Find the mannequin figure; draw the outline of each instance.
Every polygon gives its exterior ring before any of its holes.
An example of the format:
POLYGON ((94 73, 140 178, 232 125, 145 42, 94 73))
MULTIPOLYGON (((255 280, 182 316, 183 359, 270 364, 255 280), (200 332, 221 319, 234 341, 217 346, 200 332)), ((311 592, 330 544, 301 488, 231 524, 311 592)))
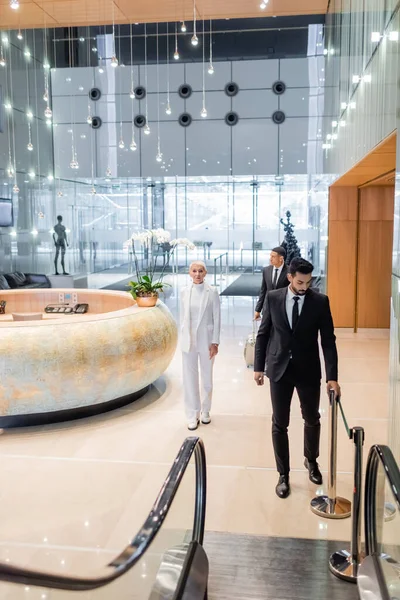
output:
POLYGON ((61 249, 61 266, 63 270, 63 275, 69 275, 65 270, 65 259, 66 247, 69 246, 66 230, 65 226, 62 223, 63 218, 60 214, 57 218, 57 223, 54 227, 53 239, 56 249, 56 253, 54 262, 55 268, 55 275, 59 275, 58 270, 58 260, 61 249))

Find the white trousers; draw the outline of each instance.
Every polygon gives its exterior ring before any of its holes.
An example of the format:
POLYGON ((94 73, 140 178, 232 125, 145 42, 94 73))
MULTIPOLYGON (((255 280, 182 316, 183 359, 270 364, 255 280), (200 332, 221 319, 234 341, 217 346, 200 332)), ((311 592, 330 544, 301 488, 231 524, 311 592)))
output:
POLYGON ((210 412, 211 408, 213 385, 212 377, 213 373, 214 359, 210 360, 209 355, 209 351, 205 352, 199 352, 193 348, 188 352, 182 352, 183 373, 184 395, 184 402, 187 421, 191 422, 199 418, 201 412, 210 412), (200 387, 199 374, 201 377, 201 392, 200 387))

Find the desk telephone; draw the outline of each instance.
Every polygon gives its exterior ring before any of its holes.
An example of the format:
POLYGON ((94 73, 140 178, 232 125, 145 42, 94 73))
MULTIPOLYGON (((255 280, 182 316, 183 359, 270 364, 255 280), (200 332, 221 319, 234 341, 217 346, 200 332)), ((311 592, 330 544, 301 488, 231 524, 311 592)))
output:
POLYGON ((86 303, 80 303, 72 307, 67 304, 52 304, 45 307, 45 313, 56 313, 61 314, 59 313, 70 314, 83 314, 89 311, 89 305, 86 303))

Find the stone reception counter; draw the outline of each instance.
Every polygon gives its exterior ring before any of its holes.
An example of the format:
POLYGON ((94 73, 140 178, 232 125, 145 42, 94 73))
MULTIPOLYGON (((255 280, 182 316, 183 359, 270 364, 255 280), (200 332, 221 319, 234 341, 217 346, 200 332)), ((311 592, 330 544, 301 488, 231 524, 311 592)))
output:
POLYGON ((0 315, 0 427, 37 424, 85 416, 126 404, 144 394, 149 386, 167 369, 174 354, 177 342, 177 328, 171 313, 160 300, 154 308, 139 308, 129 294, 123 292, 96 290, 74 290, 78 297, 73 302, 90 304, 87 314, 46 314, 43 309, 50 304, 58 304, 64 293, 65 301, 71 303, 72 290, 53 289, 0 290, 0 299, 7 302, 5 315, 0 315), (13 320, 19 318, 33 320, 13 320))

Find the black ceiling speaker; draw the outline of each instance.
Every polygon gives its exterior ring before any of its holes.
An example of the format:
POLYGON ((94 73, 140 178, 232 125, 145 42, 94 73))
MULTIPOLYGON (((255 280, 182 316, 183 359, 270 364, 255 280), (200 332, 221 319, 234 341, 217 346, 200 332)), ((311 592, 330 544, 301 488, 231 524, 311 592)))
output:
POLYGON ((188 84, 183 84, 179 87, 178 92, 180 97, 185 99, 190 97, 192 93, 192 87, 188 84))
POLYGON ((282 81, 277 81, 273 84, 272 89, 274 93, 274 94, 279 95, 283 94, 286 90, 286 84, 282 81))
POLYGON ((239 86, 235 82, 231 82, 225 85, 225 92, 228 96, 232 97, 237 95, 239 91, 239 86))
POLYGON ((92 88, 89 92, 89 96, 90 100, 94 101, 98 101, 101 97, 101 93, 100 89, 96 88, 92 88))
POLYGON ((91 127, 94 129, 98 129, 102 126, 102 122, 101 118, 97 116, 93 116, 92 119, 91 123, 91 127))
POLYGON ((275 124, 282 124, 285 120, 285 114, 283 111, 277 110, 279 111, 275 111, 272 116, 272 119, 275 124))
POLYGON ((135 98, 139 100, 141 100, 145 98, 146 94, 146 88, 142 86, 137 86, 134 90, 135 98))
POLYGON ((139 114, 135 116, 134 121, 134 125, 138 128, 143 128, 146 124, 146 117, 143 115, 139 114))
POLYGON ((181 126, 184 127, 188 127, 192 122, 192 116, 188 113, 182 113, 179 117, 178 121, 181 126))
POLYGON ((233 112, 230 112, 226 114, 225 119, 225 123, 230 126, 232 126, 236 125, 239 121, 239 117, 237 113, 233 112))

